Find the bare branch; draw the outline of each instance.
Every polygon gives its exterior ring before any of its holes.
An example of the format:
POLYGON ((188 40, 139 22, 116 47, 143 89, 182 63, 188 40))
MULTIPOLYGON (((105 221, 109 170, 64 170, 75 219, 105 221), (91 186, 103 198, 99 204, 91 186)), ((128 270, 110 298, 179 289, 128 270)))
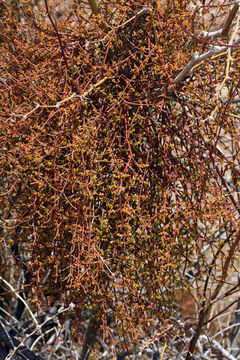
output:
POLYGON ((232 23, 236 15, 238 10, 239 10, 239 4, 236 3, 231 10, 226 20, 222 30, 221 32, 221 36, 224 37, 226 37, 228 34, 232 23))

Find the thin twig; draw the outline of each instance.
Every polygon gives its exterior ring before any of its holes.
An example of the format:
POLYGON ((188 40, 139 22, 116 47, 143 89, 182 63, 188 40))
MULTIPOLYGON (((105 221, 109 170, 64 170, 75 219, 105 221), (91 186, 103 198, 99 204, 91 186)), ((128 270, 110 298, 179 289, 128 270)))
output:
MULTIPOLYGON (((48 0, 44 0, 47 14, 50 21, 53 27, 58 39, 62 56, 63 59, 67 70, 70 77, 71 73, 68 63, 65 53, 62 41, 61 36, 58 31, 57 27, 52 18, 50 11, 49 12, 48 0)), ((75 92, 77 91, 76 85, 74 83, 72 78, 71 81, 72 91, 75 92)))
POLYGON ((30 334, 26 335, 19 345, 13 349, 6 358, 5 360, 12 360, 13 358, 17 353, 24 345, 27 340, 37 333, 48 323, 54 319, 61 314, 68 311, 73 309, 75 304, 71 303, 70 304, 67 308, 64 309, 63 307, 59 309, 59 310, 56 314, 51 317, 47 319, 41 324, 36 327, 30 334))
POLYGON ((37 327, 39 326, 39 324, 36 318, 32 312, 26 301, 24 300, 12 286, 12 285, 0 276, 0 280, 2 280, 11 290, 23 303, 28 311, 29 311, 29 313, 37 327))
MULTIPOLYGON (((215 55, 227 53, 229 57, 232 52, 236 51, 238 48, 234 47, 240 43, 240 36, 234 42, 233 39, 237 33, 238 27, 238 19, 237 24, 234 32, 232 36, 229 44, 224 45, 220 46, 212 45, 210 50, 202 55, 198 55, 198 53, 193 53, 190 62, 186 66, 175 78, 171 84, 174 85, 179 83, 192 73, 193 69, 197 67, 200 63, 209 59, 215 55)), ((204 33, 204 38, 215 37, 219 36, 224 37, 229 33, 230 27, 235 16, 239 8, 239 4, 235 4, 228 17, 223 28, 222 29, 212 33, 204 33)))

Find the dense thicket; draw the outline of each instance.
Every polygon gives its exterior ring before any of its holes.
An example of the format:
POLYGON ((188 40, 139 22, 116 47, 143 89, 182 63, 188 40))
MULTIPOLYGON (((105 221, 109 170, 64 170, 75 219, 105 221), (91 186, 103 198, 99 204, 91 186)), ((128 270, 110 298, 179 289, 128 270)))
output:
MULTIPOLYGON (((210 31, 204 15, 211 13, 211 6, 195 8, 195 13, 186 1, 170 2, 166 5, 153 1, 147 5, 145 1, 105 1, 96 9, 81 1, 65 4, 64 9, 46 0, 37 6, 29 1, 4 2, 1 6, 1 78, 0 107, 1 155, 0 159, 1 177, 2 240, 14 253, 16 246, 31 276, 28 283, 39 301, 76 303, 76 319, 84 308, 93 311, 97 320, 106 327, 109 314, 118 320, 118 326, 135 338, 155 319, 159 321, 160 330, 171 320, 172 298, 176 291, 186 286, 186 279, 193 266, 197 281, 194 286, 204 302, 197 300, 208 317, 209 304, 217 298, 228 275, 238 246, 239 210, 239 133, 238 128, 239 70, 237 45, 232 44, 239 36, 234 21, 227 37, 214 40, 202 37, 202 30, 210 31), (213 47, 214 41, 223 46, 204 61, 195 64, 191 74, 179 81, 175 78, 191 59, 213 47), (202 42, 190 37, 190 33, 202 38, 202 42), (228 43, 234 47, 224 48, 222 43, 228 43)), ((228 16, 229 7, 219 8, 218 17, 228 16)))

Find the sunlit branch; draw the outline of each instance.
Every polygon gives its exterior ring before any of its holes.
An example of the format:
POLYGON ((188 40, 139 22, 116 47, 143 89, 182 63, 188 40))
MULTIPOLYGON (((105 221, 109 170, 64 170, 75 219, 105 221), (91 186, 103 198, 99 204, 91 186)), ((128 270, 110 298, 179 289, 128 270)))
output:
MULTIPOLYGON (((94 15, 102 17, 101 14, 101 13, 98 2, 97 0, 88 0, 88 2, 90 6, 91 10, 94 15)), ((101 27, 106 30, 109 30, 109 26, 104 19, 103 21, 102 19, 101 23, 101 27)))
MULTIPOLYGON (((204 61, 211 59, 213 56, 226 53, 229 47, 231 52, 232 53, 239 48, 234 47, 240 43, 240 35, 235 41, 231 41, 231 43, 225 46, 219 46, 211 45, 210 50, 205 53, 199 56, 198 53, 194 53, 191 55, 192 59, 190 61, 186 66, 175 78, 172 83, 173 85, 179 83, 191 74, 194 68, 204 61)), ((236 15, 239 8, 239 4, 235 4, 230 12, 222 29, 212 32, 204 32, 203 35, 205 39, 214 38, 221 36, 222 37, 226 37, 228 34, 232 23, 236 15)))

